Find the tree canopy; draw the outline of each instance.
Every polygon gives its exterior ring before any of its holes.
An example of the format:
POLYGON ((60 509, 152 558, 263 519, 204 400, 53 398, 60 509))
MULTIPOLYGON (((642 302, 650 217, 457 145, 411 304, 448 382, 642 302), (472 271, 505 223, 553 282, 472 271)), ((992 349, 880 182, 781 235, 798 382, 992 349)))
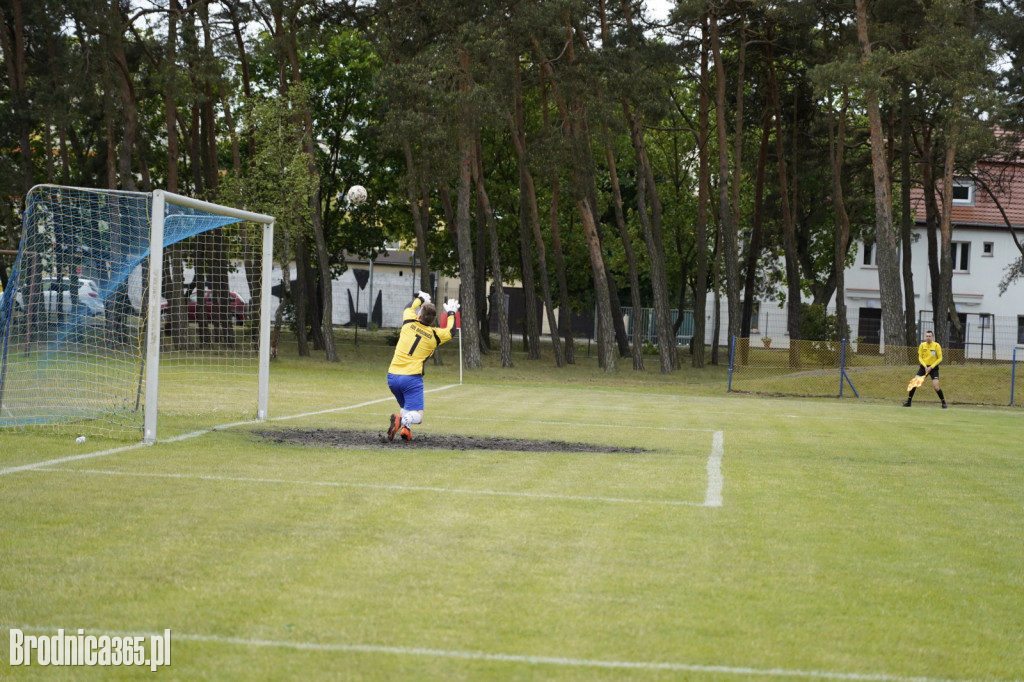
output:
MULTIPOLYGON (((846 326, 841 274, 858 239, 878 244, 887 339, 903 344, 913 317, 913 284, 897 253, 909 234, 908 196, 913 187, 933 197, 955 177, 970 176, 980 158, 1017 155, 1024 126, 1024 4, 1002 0, 677 0, 668 21, 654 21, 644 0, 479 1, 227 0, 1 0, 0 34, 6 77, 0 81, 0 249, 17 249, 23 196, 38 182, 145 191, 160 188, 282 216, 274 258, 297 266, 311 285, 294 292, 301 334, 333 359, 326 303, 307 293, 346 268, 346 255, 377 255, 396 240, 416 249, 426 287, 432 271, 461 276, 469 368, 489 349, 488 318, 504 308, 489 304, 486 284, 520 283, 548 311, 559 309, 564 343, 553 344, 556 364, 573 363, 572 314, 596 312, 599 359, 608 372, 632 353, 635 370, 644 363, 622 323, 621 306, 653 308, 662 373, 678 368, 675 339, 683 308, 698 310, 694 337, 704 339, 705 300, 719 292, 729 306, 719 340, 750 330, 751 301, 768 297, 787 302, 791 338, 801 338, 804 306, 837 300, 838 326, 846 326), (340 197, 351 184, 366 185, 372 201, 349 211, 340 197)), ((926 201, 936 237, 934 311, 951 307, 950 204, 926 201)), ((540 357, 538 329, 522 329, 532 359, 540 357)), ((500 348, 507 363, 509 328, 503 320, 500 348)), ((0 256, 4 284, 11 257, 0 256)), ((690 356, 703 365, 703 343, 690 356)))

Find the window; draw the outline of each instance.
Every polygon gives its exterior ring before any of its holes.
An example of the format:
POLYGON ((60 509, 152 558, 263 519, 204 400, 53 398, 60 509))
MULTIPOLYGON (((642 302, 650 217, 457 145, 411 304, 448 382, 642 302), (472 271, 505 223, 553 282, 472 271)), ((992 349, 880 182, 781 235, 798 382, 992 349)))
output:
POLYGON ((985 313, 979 315, 979 320, 980 328, 985 329, 991 329, 992 316, 989 314, 983 314, 985 313))
POLYGON ((969 179, 955 179, 953 186, 953 194, 952 201, 953 205, 969 206, 973 206, 975 202, 975 189, 974 182, 969 179))
POLYGON ((969 272, 969 264, 970 242, 951 242, 951 253, 954 272, 969 272))
POLYGON ((1017 341, 1018 345, 1024 345, 1024 316, 1018 316, 1017 341))
POLYGON ((984 242, 982 256, 985 257, 992 257, 994 254, 994 242, 984 242))
POLYGON ((866 267, 873 267, 877 265, 876 260, 876 252, 873 243, 864 242, 863 247, 863 254, 862 265, 866 267))

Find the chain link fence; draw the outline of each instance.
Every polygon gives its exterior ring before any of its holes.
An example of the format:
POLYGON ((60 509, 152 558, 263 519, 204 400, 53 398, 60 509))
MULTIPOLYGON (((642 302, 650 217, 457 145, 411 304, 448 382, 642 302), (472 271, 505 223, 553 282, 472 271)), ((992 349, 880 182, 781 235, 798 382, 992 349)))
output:
MULTIPOLYGON (((867 399, 902 401, 906 398, 907 384, 918 370, 917 347, 889 346, 882 348, 876 343, 800 340, 777 344, 764 337, 734 339, 730 347, 729 391, 776 395, 812 397, 855 397, 867 399)), ((973 358, 963 349, 944 350, 940 371, 941 386, 948 403, 1023 406, 1024 397, 1015 396, 1015 381, 1021 374, 1019 364, 1024 363, 1024 349, 1013 348, 1008 360, 973 358)), ((939 403, 929 381, 915 393, 915 404, 939 403)))

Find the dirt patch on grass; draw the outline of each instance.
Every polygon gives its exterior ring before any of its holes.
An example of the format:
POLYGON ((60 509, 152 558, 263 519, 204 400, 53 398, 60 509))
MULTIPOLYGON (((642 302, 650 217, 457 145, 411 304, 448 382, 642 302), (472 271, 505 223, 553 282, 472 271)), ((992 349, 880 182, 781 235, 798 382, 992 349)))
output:
POLYGON ((628 453, 647 452, 642 448, 629 448, 562 441, 497 438, 439 434, 435 433, 415 433, 412 441, 403 441, 397 437, 389 443, 384 432, 331 429, 286 429, 282 430, 262 430, 253 432, 265 440, 281 443, 319 447, 374 449, 492 450, 527 452, 616 453, 628 453))

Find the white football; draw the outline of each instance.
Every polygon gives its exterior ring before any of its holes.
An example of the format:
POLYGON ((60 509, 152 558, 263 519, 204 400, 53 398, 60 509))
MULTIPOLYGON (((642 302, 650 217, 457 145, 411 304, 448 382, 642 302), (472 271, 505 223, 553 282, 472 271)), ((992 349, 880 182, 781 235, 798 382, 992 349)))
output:
POLYGON ((347 197, 350 203, 355 204, 362 204, 367 198, 367 192, 364 186, 358 185, 354 185, 347 191, 347 197))

